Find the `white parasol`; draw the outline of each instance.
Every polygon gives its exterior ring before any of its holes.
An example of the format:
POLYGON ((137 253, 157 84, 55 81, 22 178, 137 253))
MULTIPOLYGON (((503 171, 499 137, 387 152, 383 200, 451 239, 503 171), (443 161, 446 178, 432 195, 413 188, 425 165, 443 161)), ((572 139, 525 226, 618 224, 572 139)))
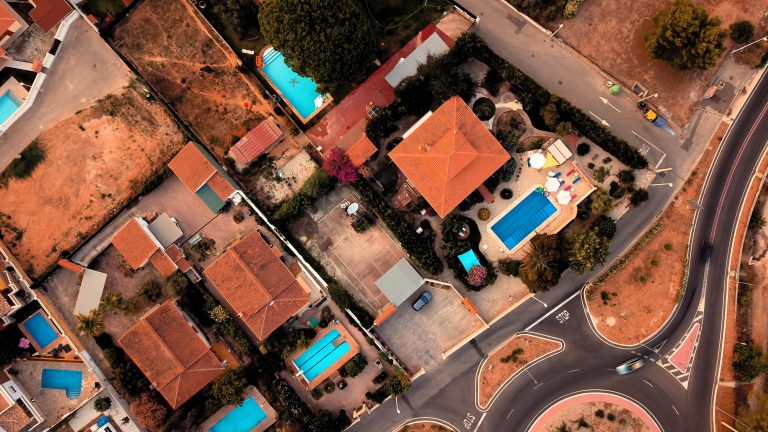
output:
POLYGON ((546 180, 545 185, 546 191, 553 192, 557 191, 560 187, 560 183, 557 178, 550 177, 546 180))
POLYGON ((544 154, 540 153, 536 153, 529 158, 529 163, 532 168, 537 169, 542 169, 546 162, 546 158, 544 154))
POLYGON ((570 203, 571 199, 572 199, 569 191, 563 190, 557 194, 557 200, 559 204, 564 205, 570 203))

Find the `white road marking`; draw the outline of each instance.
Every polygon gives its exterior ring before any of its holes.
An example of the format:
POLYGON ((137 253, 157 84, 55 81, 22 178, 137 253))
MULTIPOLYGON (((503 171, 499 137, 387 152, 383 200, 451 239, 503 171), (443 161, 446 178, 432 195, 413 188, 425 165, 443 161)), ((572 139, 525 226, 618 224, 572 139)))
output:
POLYGON ((654 386, 652 384, 647 381, 643 379, 644 382, 653 388, 654 386))
POLYGON ((545 319, 550 315, 555 312, 563 305, 570 301, 581 293, 583 287, 574 292, 573 294, 547 313, 542 316, 524 330, 528 331, 535 326, 545 319))
POLYGON ((661 158, 658 162, 655 167, 655 169, 659 169, 658 168, 666 157, 667 156, 666 152, 663 151, 655 145, 635 132, 636 131, 632 131, 633 134, 645 142, 653 147, 658 151, 662 153, 662 157, 661 158))
POLYGON ((679 417, 680 414, 674 405, 672 405, 673 410, 674 410, 679 417))
POLYGON ((534 390, 541 386, 542 384, 543 386, 543 382, 541 382, 537 384, 533 389, 534 390))
POLYGON ((606 104, 611 107, 618 112, 621 113, 621 111, 616 107, 609 102, 606 98, 600 97, 600 100, 605 104, 606 104))
POLYGON ((529 371, 528 368, 523 369, 525 370, 534 382, 536 384, 538 384, 538 382, 529 371))
POLYGON ((512 414, 515 410, 516 409, 512 409, 509 413, 506 418, 508 420, 512 414))
POLYGON ((476 432, 479 428, 484 419, 487 414, 488 413, 483 413, 474 430, 474 432, 476 432))
POLYGON ((579 369, 574 369, 572 370, 571 370, 567 373, 570 373, 575 372, 581 370, 579 369))

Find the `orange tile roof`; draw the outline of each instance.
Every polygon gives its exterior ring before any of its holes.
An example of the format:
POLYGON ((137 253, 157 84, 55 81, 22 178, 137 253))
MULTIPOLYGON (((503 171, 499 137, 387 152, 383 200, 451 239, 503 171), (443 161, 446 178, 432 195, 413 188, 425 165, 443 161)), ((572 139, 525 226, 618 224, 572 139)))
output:
POLYGON ((185 319, 174 303, 170 300, 151 310, 122 336, 118 340, 119 344, 142 371, 173 408, 177 408, 208 384, 223 374, 225 368, 221 362, 185 319))
POLYGON ((208 160, 201 152, 201 151, 194 143, 190 142, 168 163, 169 167, 189 190, 195 192, 207 182, 216 171, 215 167, 208 160))
POLYGON ((346 154, 349 158, 351 162, 355 167, 359 167, 369 159, 377 151, 377 147, 370 140, 364 132, 361 137, 346 151, 346 154))
POLYGON ((153 241, 149 234, 139 223, 136 218, 132 218, 115 236, 112 241, 113 244, 131 267, 135 270, 141 268, 159 248, 159 245, 153 241))
POLYGON ((444 217, 506 162, 510 159, 510 155, 476 116, 464 101, 457 96, 448 100, 389 153, 392 160, 440 216, 444 217))
POLYGON ((2 35, 9 31, 11 26, 12 26, 17 22, 16 15, 12 11, 10 7, 5 0, 1 0, 0 3, 0 35, 2 35))
POLYGON ((160 274, 161 276, 165 277, 169 276, 176 271, 177 267, 175 263, 162 249, 158 249, 150 258, 150 262, 160 274))
POLYGON ((66 0, 31 0, 35 7, 29 12, 29 16, 44 30, 47 32, 57 25, 72 9, 66 0))
POLYGON ((278 142, 284 134, 275 121, 274 117, 269 117, 243 136, 230 150, 233 157, 239 164, 246 165, 254 160, 271 146, 278 142))
POLYGON ((0 428, 8 432, 21 432, 22 430, 26 430, 25 428, 32 420, 18 403, 15 404, 0 414, 0 428))
POLYGON ((81 266, 70 261, 66 259, 61 259, 58 261, 58 265, 63 268, 76 273, 81 273, 84 271, 84 267, 81 266))
POLYGON ((206 182, 211 188, 222 201, 226 201, 235 191, 234 187, 227 181, 221 173, 217 172, 206 182))
POLYGON ((253 232, 233 245, 204 271, 205 275, 226 303, 245 323, 258 340, 263 340, 288 319, 302 310, 310 301, 309 295, 302 287, 283 262, 274 254, 258 232, 253 232))

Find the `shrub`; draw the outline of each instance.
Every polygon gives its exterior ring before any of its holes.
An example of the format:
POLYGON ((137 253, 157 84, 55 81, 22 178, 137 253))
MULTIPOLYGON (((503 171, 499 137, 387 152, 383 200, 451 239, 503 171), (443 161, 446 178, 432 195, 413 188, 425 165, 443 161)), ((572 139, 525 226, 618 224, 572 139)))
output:
POLYGON ((353 378, 363 372, 368 363, 368 361, 365 356, 361 354, 358 354, 353 357, 346 363, 344 365, 340 371, 340 374, 344 377, 349 377, 353 378))
POLYGON ((584 0, 567 0, 564 9, 563 14, 566 19, 574 18, 578 13, 579 9, 582 4, 584 0))
POLYGON ((505 200, 508 200, 512 198, 513 196, 513 192, 511 189, 507 188, 503 188, 500 193, 500 197, 505 200))
POLYGON ((475 265, 470 268, 468 273, 467 280, 470 284, 476 287, 480 287, 486 282, 488 275, 488 270, 486 267, 479 265, 475 265))
POLYGON ((614 237, 616 230, 616 222, 611 218, 605 215, 601 215, 592 223, 591 229, 595 231, 597 235, 610 239, 614 237))
POLYGON ((490 217, 490 210, 486 208, 483 207, 478 210, 477 214, 478 218, 482 221, 487 221, 490 217))
POLYGON ((739 381, 751 381, 766 370, 766 361, 764 357, 762 349, 759 345, 755 345, 752 340, 748 340, 746 343, 738 342, 734 345, 734 359, 732 365, 735 373, 739 381))
POLYGON ((155 280, 150 280, 141 284, 137 289, 137 294, 143 299, 148 302, 156 303, 161 299, 162 295, 162 288, 160 284, 155 280))
POLYGON ((197 255, 201 261, 205 261, 212 253, 212 251, 215 245, 215 240, 206 237, 202 237, 199 241, 189 247, 191 251, 197 255))
POLYGON ((601 166, 594 170, 594 177, 597 182, 602 184, 610 173, 610 170, 603 166, 601 166))
POLYGON ((10 164, 0 174, 0 186, 5 186, 11 178, 22 179, 30 177, 39 164, 44 161, 46 157, 46 150, 36 138, 30 145, 21 152, 18 158, 12 160, 10 164))
POLYGON ((631 205, 635 207, 639 206, 639 205, 648 200, 649 196, 647 189, 638 189, 633 191, 630 200, 631 205))
POLYGON ((244 220, 244 216, 242 212, 238 211, 233 214, 233 221, 237 224, 239 224, 244 220))
POLYGON ((182 273, 180 271, 176 271, 167 278, 165 284, 165 290, 173 295, 181 297, 185 296, 190 286, 190 282, 188 278, 182 273))
POLYGON ((577 155, 582 156, 588 155, 591 149, 589 144, 588 143, 582 142, 583 143, 579 143, 576 149, 576 151, 577 155))
POLYGON ((324 394, 324 393, 323 389, 319 386, 318 386, 311 391, 311 395, 315 401, 321 399, 324 394))
POLYGON ((213 320, 218 323, 223 323, 230 319, 231 319, 229 312, 227 311, 225 307, 221 305, 217 305, 211 310, 210 315, 213 320))
POLYGON ((325 393, 330 394, 334 392, 336 388, 335 382, 328 380, 323 384, 323 389, 325 393))
POLYGON ((616 415, 613 413, 608 413, 606 417, 607 419, 607 420, 612 422, 616 420, 616 415))
POLYGON ((620 183, 625 186, 630 186, 634 184, 635 178, 634 172, 631 170, 622 170, 618 172, 617 177, 620 183))
POLYGON ((377 376, 373 378, 372 382, 375 384, 380 384, 386 380, 388 376, 387 372, 385 371, 380 372, 377 376))
POLYGON ((318 169, 311 175, 294 196, 282 202, 278 209, 271 215, 275 222, 284 224, 289 222, 296 218, 307 208, 319 199, 332 191, 336 184, 336 180, 332 177, 324 170, 318 169))
POLYGON ((599 418, 603 418, 605 417, 605 413, 604 410, 600 409, 599 409, 595 411, 595 417, 599 418))
POLYGON ((481 97, 474 102, 472 109, 479 119, 484 121, 489 120, 493 117, 496 111, 495 104, 489 98, 481 97))
POLYGON ((369 215, 361 215, 356 218, 352 224, 354 231, 358 233, 362 233, 372 226, 373 222, 369 215))
POLYGON ((735 22, 729 26, 729 35, 732 40, 737 43, 742 44, 749 42, 753 38, 754 32, 754 25, 750 21, 744 20, 739 21, 735 22))
POLYGON ((111 408, 112 402, 110 398, 108 397, 99 397, 94 400, 94 409, 99 412, 103 413, 111 408))
POLYGON ((498 264, 500 272, 505 275, 516 277, 518 276, 520 271, 521 261, 508 258, 503 259, 499 260, 498 264))
POLYGON ((664 249, 668 251, 670 251, 674 248, 673 247, 671 243, 665 243, 664 245, 664 249))
POLYGON ((365 393, 366 398, 377 404, 381 404, 391 393, 389 388, 388 383, 383 385, 374 391, 370 391, 365 393))
POLYGON ((356 181, 358 177, 357 171, 346 153, 340 147, 334 147, 329 154, 324 160, 323 165, 323 169, 338 180, 342 184, 350 183, 356 181))
POLYGON ((515 348, 512 352, 512 353, 508 355, 501 358, 499 362, 504 363, 512 362, 517 363, 519 359, 519 356, 523 354, 525 349, 521 348, 515 348))
POLYGON ((482 87, 488 90, 493 96, 497 96, 500 89, 500 85, 504 80, 500 73, 495 68, 490 68, 483 79, 482 83, 482 87))
POLYGON ((595 168, 595 164, 591 162, 587 164, 587 166, 589 169, 593 169, 595 168))
POLYGON ((569 239, 567 249, 568 257, 571 269, 578 274, 582 274, 587 271, 592 270, 597 266, 603 264, 607 258, 610 245, 610 240, 597 234, 595 230, 574 230, 569 239))
MULTIPOLYGON (((370 328, 373 324, 373 318, 369 312, 357 303, 351 295, 337 283, 330 283, 328 287, 328 291, 333 301, 347 314, 346 309, 350 309, 360 321, 365 328, 370 328)), ((351 321, 356 323, 354 320, 351 321)))

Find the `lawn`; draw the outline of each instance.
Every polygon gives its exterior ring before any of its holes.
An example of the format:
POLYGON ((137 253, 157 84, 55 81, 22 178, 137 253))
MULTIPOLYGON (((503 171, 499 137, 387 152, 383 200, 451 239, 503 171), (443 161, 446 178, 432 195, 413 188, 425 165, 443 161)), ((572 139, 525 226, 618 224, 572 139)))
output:
POLYGON ((452 6, 448 0, 429 0, 425 1, 419 0, 364 0, 368 13, 372 20, 374 30, 380 39, 377 48, 377 57, 384 62, 428 24, 433 22, 452 6))

